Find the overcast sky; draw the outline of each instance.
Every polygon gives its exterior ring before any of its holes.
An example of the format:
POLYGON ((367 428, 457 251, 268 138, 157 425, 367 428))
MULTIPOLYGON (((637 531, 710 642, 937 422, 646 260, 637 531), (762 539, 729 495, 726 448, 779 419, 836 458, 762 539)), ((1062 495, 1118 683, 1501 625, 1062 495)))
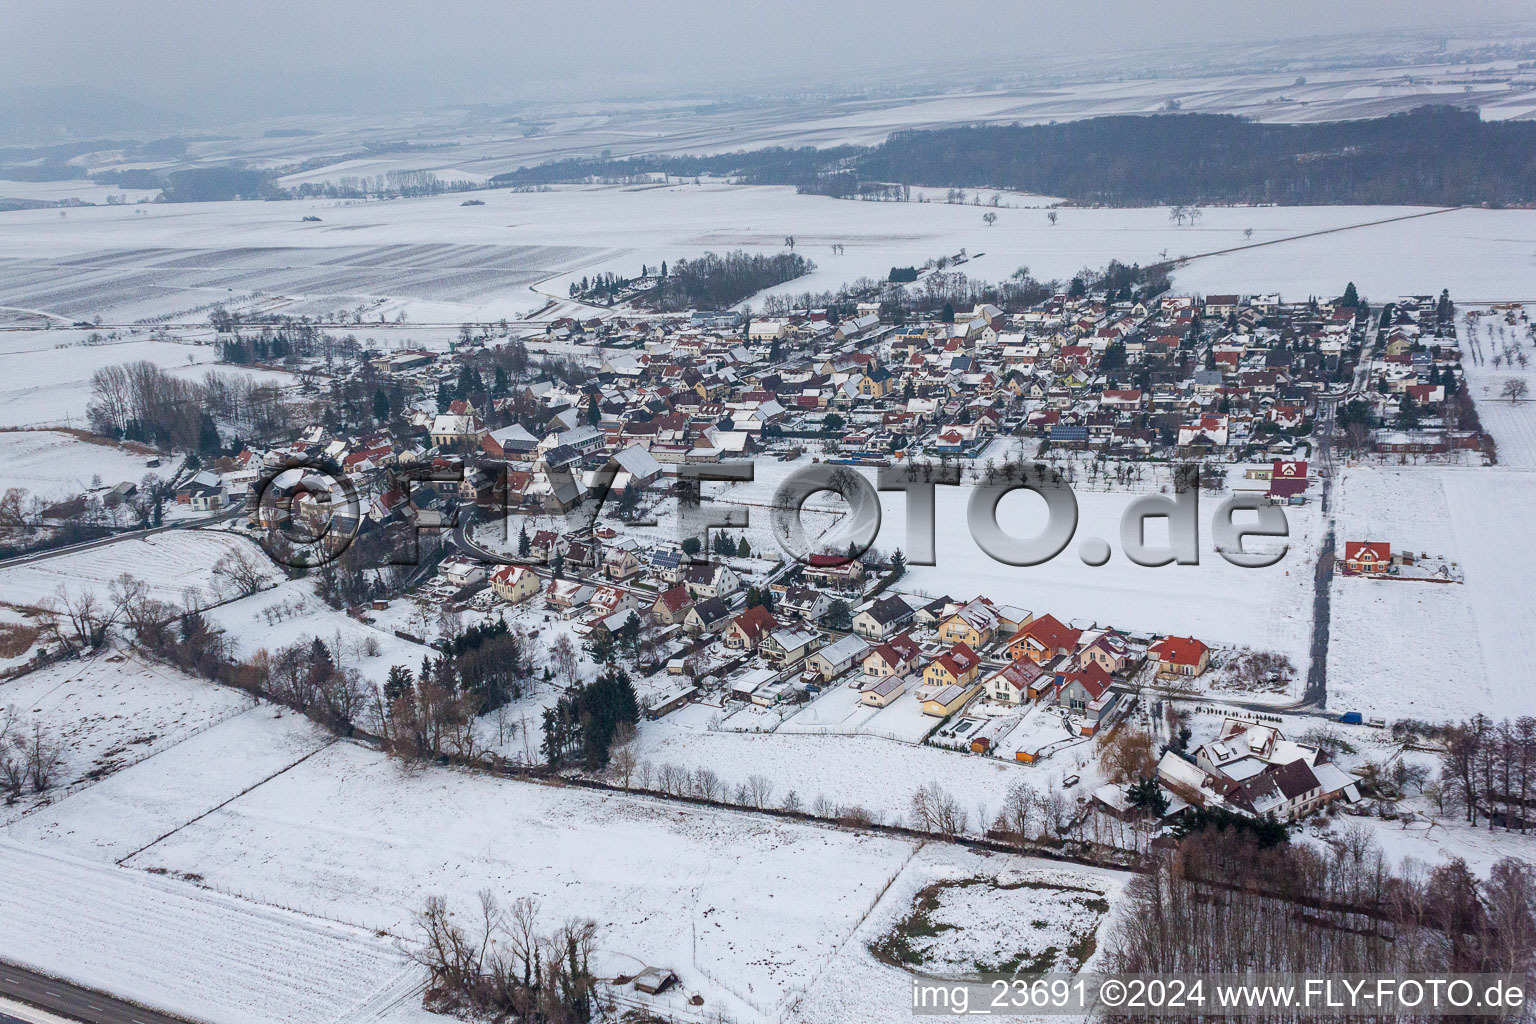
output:
POLYGON ((1447 31, 1534 17, 1529 0, 1357 0, 1343 5, 1335 0, 1164 0, 1062 0, 813 2, 807 0, 592 2, 523 3, 510 0, 443 0, 415 3, 378 0, 254 0, 246 2, 0 0, 0 38, 6 39, 0 89, 84 86, 205 120, 332 110, 383 111, 448 103, 679 95, 806 85, 858 89, 882 86, 893 75, 905 83, 913 66, 972 68, 994 62, 1016 71, 1049 54, 1127 51, 1141 45, 1187 45, 1218 52, 1221 42, 1408 27, 1447 31))

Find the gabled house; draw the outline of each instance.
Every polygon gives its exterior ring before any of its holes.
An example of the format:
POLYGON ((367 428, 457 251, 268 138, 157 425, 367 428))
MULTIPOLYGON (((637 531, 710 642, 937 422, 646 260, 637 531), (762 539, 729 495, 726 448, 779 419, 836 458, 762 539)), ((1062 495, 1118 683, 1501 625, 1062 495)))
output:
POLYGON ((724 601, 717 597, 711 597, 695 603, 686 613, 683 620, 685 631, 691 635, 698 636, 710 633, 718 633, 730 624, 730 612, 724 601))
POLYGON ((770 633, 761 643, 760 651, 763 656, 772 663, 781 666, 789 666, 805 659, 814 649, 820 635, 812 631, 789 628, 783 628, 770 633))
POLYGON ((861 662, 869 650, 868 645, 856 635, 849 634, 818 650, 807 658, 807 668, 818 672, 823 681, 829 681, 843 674, 861 662))
POLYGON ((505 565, 489 576, 490 587, 498 597, 510 604, 518 604, 538 594, 542 588, 542 580, 531 568, 520 565, 505 565))
POLYGON ((663 625, 675 625, 683 622, 695 603, 686 586, 676 585, 658 595, 651 606, 651 613, 654 620, 663 625))
POLYGON ((1347 541, 1345 545, 1344 560, 1345 571, 1349 573, 1370 574, 1386 573, 1391 568, 1391 555, 1389 542, 1371 542, 1347 541))
POLYGON ((1056 657, 1073 653, 1081 635, 1081 631, 1064 625, 1049 613, 1033 620, 1009 638, 1007 646, 1008 655, 1013 660, 1027 659, 1037 664, 1042 664, 1056 657))
POLYGON ((948 685, 967 686, 976 679, 980 668, 980 657, 965 643, 958 643, 929 663, 924 670, 923 677, 925 686, 941 686, 948 685))
POLYGON ((756 651, 762 640, 779 625, 767 608, 760 604, 744 611, 734 618, 724 634, 723 641, 726 647, 735 650, 756 651))
POLYGON ((702 598, 728 597, 740 588, 740 578, 727 564, 715 562, 689 564, 683 572, 683 584, 697 599, 702 598))
POLYGON ((1028 659, 1011 662, 1001 670, 989 677, 984 684, 987 697, 993 700, 1016 705, 1034 702, 1051 685, 1053 677, 1028 659))
POLYGON ((1210 651, 1204 643, 1192 637, 1168 636, 1154 643, 1148 650, 1148 658, 1155 663, 1158 676, 1169 677, 1193 677, 1201 675, 1208 668, 1210 651))
POLYGON ((868 641, 878 642, 898 631, 914 619, 914 609, 902 598, 895 595, 875 600, 870 606, 853 617, 851 625, 854 632, 868 641))
POLYGON ((998 616, 990 602, 983 598, 976 598, 958 609, 941 623, 939 630, 939 641, 948 644, 963 643, 974 649, 982 648, 992 641, 998 625, 998 616))
POLYGON ((902 633, 870 650, 863 660, 863 671, 866 675, 880 677, 905 675, 915 669, 921 657, 921 649, 908 633, 902 633))

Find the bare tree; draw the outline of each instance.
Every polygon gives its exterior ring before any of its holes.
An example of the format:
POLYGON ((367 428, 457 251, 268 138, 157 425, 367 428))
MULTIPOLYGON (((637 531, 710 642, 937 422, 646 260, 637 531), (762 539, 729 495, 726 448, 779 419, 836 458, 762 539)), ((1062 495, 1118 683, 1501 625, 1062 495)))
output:
POLYGON ((748 777, 746 788, 747 801, 752 807, 761 808, 769 806, 773 788, 773 784, 771 780, 761 775, 754 774, 748 777))
POLYGON ((64 744, 51 730, 45 729, 40 722, 34 722, 30 731, 22 734, 21 748, 25 764, 26 772, 35 792, 41 793, 51 788, 56 780, 56 774, 64 765, 64 744))
POLYGON ((27 776, 27 765, 23 747, 24 743, 18 724, 18 714, 13 706, 0 707, 0 784, 13 800, 21 796, 27 776))
POLYGON ((934 781, 914 791, 912 796, 910 814, 913 828, 952 837, 964 834, 968 823, 968 813, 955 797, 934 781))
POLYGON ((579 681, 579 670, 580 658, 574 643, 568 635, 562 633, 552 644, 550 650, 550 662, 557 677, 563 685, 573 685, 579 681))
POLYGON ((268 576, 267 567, 250 552, 237 548, 229 551, 215 562, 211 571, 211 576, 218 590, 241 597, 249 596, 260 590, 268 576))

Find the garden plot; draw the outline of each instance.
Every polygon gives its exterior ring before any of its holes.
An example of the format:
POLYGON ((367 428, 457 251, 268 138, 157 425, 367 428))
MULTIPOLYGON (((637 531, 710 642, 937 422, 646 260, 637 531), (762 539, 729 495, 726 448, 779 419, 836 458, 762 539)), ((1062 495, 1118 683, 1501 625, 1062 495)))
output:
POLYGON ((1525 323, 1507 324, 1502 316, 1479 317, 1472 329, 1460 324, 1458 340, 1462 353, 1462 368, 1484 429, 1492 435, 1497 444, 1498 466, 1516 469, 1536 470, 1536 344, 1527 333, 1525 323), (1503 390, 1513 382, 1524 382, 1527 394, 1512 401, 1503 390))
MULTIPOLYGON (((68 787, 84 787, 199 734, 240 713, 250 706, 243 696, 162 666, 108 651, 85 661, 61 662, 0 684, 0 708, 14 708, 23 729, 36 722, 64 739, 66 759, 58 781, 68 787)), ((0 809, 0 821, 14 819, 23 805, 0 809)))
POLYGON ((339 664, 359 669, 364 678, 381 685, 391 665, 403 665, 415 671, 424 655, 435 653, 423 645, 397 637, 392 631, 375 628, 325 604, 315 594, 312 579, 287 580, 268 590, 225 604, 207 613, 210 624, 223 630, 234 657, 249 658, 261 647, 271 651, 318 637, 331 648, 339 664))
MULTIPOLYGON (((265 556, 249 539, 221 531, 173 530, 119 541, 11 567, 0 573, 0 602, 31 607, 56 598, 61 588, 71 596, 92 592, 106 605, 111 582, 127 572, 145 583, 153 597, 179 605, 189 594, 206 605, 228 595, 220 592, 211 570, 216 561, 230 552, 240 552, 269 566, 265 556)), ((270 569, 268 578, 277 579, 276 569, 270 569)))
POLYGON ((945 973, 949 964, 957 974, 974 970, 977 962, 993 967, 1023 955, 1024 962, 1044 962, 1046 950, 1057 947, 1052 963, 1094 970, 1096 947, 1112 926, 1113 912, 1127 878, 1126 874, 1081 867, 1056 867, 1021 858, 989 856, 941 844, 926 845, 818 979, 811 991, 795 1005, 796 1019, 832 1024, 855 1024, 875 1020, 897 1020, 912 1013, 912 979, 915 972, 945 973), (905 968, 893 957, 874 952, 895 935, 916 952, 920 949, 928 963, 905 968), (914 913, 927 891, 935 892, 939 906, 929 913, 931 936, 914 935, 914 913))
POLYGON ((51 431, 24 431, 20 432, 0 432, 0 492, 17 486, 46 499, 64 500, 89 490, 98 478, 102 486, 111 487, 123 481, 138 483, 146 473, 157 472, 168 476, 174 473, 176 460, 172 459, 156 471, 146 467, 149 457, 111 444, 89 443, 67 433, 51 431))
POLYGON ((551 924, 568 916, 592 917, 600 926, 601 972, 634 969, 636 961, 673 968, 688 988, 707 992, 706 1006, 751 1019, 773 1015, 807 985, 845 942, 913 853, 913 844, 732 812, 684 808, 645 798, 527 784, 437 769, 405 774, 381 755, 347 744, 337 744, 128 861, 130 866, 202 875, 209 884, 254 899, 406 935, 412 914, 431 893, 445 894, 455 906, 470 907, 478 890, 488 887, 507 899, 528 895, 541 900, 551 924))
POLYGON ((0 842, 0 958, 156 1008, 215 1024, 316 1024, 353 1019, 402 999, 422 980, 420 973, 390 941, 367 932, 266 907, 176 881, 0 842))
POLYGON ((861 692, 841 682, 830 687, 814 700, 799 710, 791 709, 791 716, 780 725, 778 733, 865 735, 911 743, 919 743, 938 725, 938 719, 923 713, 921 704, 911 692, 905 693, 883 709, 860 704, 861 692))
POLYGON ((944 977, 986 974, 1029 977, 1045 973, 1076 973, 1095 952, 1098 928, 1109 908, 1104 889, 1048 881, 1029 872, 1009 872, 1004 876, 935 881, 918 892, 907 915, 871 948, 878 958, 895 966, 944 977))
POLYGON ((1359 467, 1346 468, 1339 484, 1337 514, 1340 545, 1349 540, 1380 540, 1394 549, 1442 555, 1462 570, 1465 583, 1439 584, 1339 576, 1333 580, 1328 704, 1331 709, 1438 720, 1462 718, 1479 711, 1497 717, 1536 713, 1536 689, 1530 682, 1529 666, 1536 657, 1536 632, 1515 595, 1527 592, 1536 557, 1510 538, 1536 514, 1536 493, 1529 473, 1494 469, 1359 467))

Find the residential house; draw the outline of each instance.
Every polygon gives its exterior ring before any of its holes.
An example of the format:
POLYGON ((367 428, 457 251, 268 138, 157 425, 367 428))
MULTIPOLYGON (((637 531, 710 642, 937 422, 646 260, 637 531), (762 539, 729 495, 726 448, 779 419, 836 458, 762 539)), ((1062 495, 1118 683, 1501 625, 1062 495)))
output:
POLYGON ((880 679, 861 691, 859 700, 861 704, 879 708, 887 707, 906 690, 906 679, 899 675, 892 675, 880 679))
POLYGON ((967 644, 958 643, 929 663, 924 670, 923 677, 925 686, 939 686, 950 685, 967 686, 976 679, 980 668, 980 658, 967 644))
POLYGON ((682 585, 676 585, 658 595, 651 606, 651 613, 654 620, 663 625, 676 625, 682 622, 693 607, 694 601, 687 588, 682 585))
POLYGON ((1047 614, 1033 620, 1008 639, 1007 647, 1008 655, 1013 660, 1027 659, 1041 665, 1059 656, 1073 653, 1081 635, 1081 631, 1063 624, 1052 615, 1047 614))
POLYGON ((1165 677, 1195 677, 1201 675, 1208 668, 1210 651, 1204 643, 1192 637, 1168 636, 1154 643, 1148 650, 1148 657, 1155 663, 1158 676, 1165 677))
POLYGON ((762 640, 771 632, 780 626, 765 606, 758 605, 746 610, 734 618, 724 634, 724 643, 726 647, 735 650, 756 651, 762 640))
POLYGON ((486 569, 483 564, 460 555, 452 555, 443 559, 438 568, 439 576, 454 586, 461 588, 478 583, 486 579, 486 569))
POLYGON ((865 641, 856 635, 847 635, 813 653, 807 660, 807 668, 816 670, 824 681, 829 681, 843 674, 862 662, 869 649, 865 641))
POLYGON ((940 624, 939 639, 946 644, 964 643, 973 649, 983 648, 993 640, 998 624, 998 616, 990 601, 979 597, 962 606, 940 624))
POLYGON ((772 663, 782 667, 786 667, 802 661, 811 653, 820 636, 817 632, 792 628, 782 628, 773 632, 762 641, 760 648, 761 654, 772 663))
POLYGON ((1346 572, 1362 574, 1378 574, 1387 572, 1391 566, 1391 555, 1389 542, 1371 542, 1347 541, 1345 545, 1344 566, 1346 572))
POLYGON ((853 617, 851 625, 854 632, 868 641, 879 642, 901 629, 914 618, 914 609, 902 598, 895 595, 875 600, 870 606, 853 617))
POLYGON ((862 666, 865 675, 880 677, 895 675, 905 675, 915 669, 921 657, 921 649, 908 633, 903 633, 875 647, 865 656, 862 666))
POLYGON ((1018 705, 1034 702, 1051 685, 1053 677, 1028 659, 1011 662, 1001 670, 989 677, 984 684, 987 697, 998 702, 1018 705))
POLYGON ((494 593, 509 604, 517 604, 539 593, 542 588, 542 580, 531 568, 520 565, 507 565, 501 567, 489 577, 490 586, 494 593))
POLYGON ((727 564, 715 562, 689 564, 684 571, 683 583, 697 599, 702 598, 728 597, 740 588, 740 578, 727 564))
POLYGON ((709 597, 694 604, 685 614, 683 619, 685 631, 694 636, 720 632, 728 626, 731 618, 729 610, 723 600, 717 597, 709 597))

